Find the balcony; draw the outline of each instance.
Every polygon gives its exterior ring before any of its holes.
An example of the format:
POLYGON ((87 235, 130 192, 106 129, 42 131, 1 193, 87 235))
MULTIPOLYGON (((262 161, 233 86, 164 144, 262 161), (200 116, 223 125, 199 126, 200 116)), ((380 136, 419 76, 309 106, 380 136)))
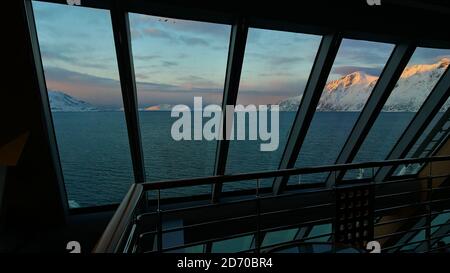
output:
POLYGON ((433 252, 448 251, 448 240, 450 228, 450 190, 449 155, 416 159, 409 159, 303 168, 231 175, 215 176, 204 178, 134 184, 120 205, 93 252, 150 253, 154 252, 183 253, 208 253, 221 252, 242 253, 301 252, 367 252, 366 247, 369 241, 378 241, 382 252, 433 252), (340 171, 359 170, 372 170, 373 177, 338 182, 332 186, 305 183, 289 186, 281 194, 273 194, 272 188, 260 188, 258 181, 262 179, 322 173, 335 174, 340 171), (255 189, 234 193, 224 194, 219 202, 211 202, 209 196, 201 195, 184 198, 161 198, 161 192, 169 189, 220 183, 234 183, 240 181, 254 181, 255 189), (377 182, 375 174, 385 168, 409 166, 413 164, 424 164, 418 176, 399 176, 377 182))

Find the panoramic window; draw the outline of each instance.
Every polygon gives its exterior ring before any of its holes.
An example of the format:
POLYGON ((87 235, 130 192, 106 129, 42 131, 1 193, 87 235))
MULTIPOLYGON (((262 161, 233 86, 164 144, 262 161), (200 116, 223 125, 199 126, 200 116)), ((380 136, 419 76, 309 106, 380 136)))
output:
MULTIPOLYGON (((237 101, 237 105, 248 107, 254 106, 257 108, 261 105, 279 105, 278 146, 270 151, 261 151, 261 144, 270 142, 257 137, 252 139, 248 131, 252 130, 249 121, 249 115, 258 115, 259 129, 267 123, 268 132, 278 129, 272 123, 272 112, 268 112, 266 122, 261 119, 262 114, 255 111, 237 113, 234 115, 246 114, 245 126, 247 137, 243 140, 230 141, 226 173, 242 173, 277 169, 285 146, 290 129, 300 102, 302 93, 307 81, 321 40, 321 36, 251 28, 249 30, 237 101)), ((247 188, 255 188, 256 184, 252 181, 224 185, 224 191, 247 188)), ((274 179, 266 179, 261 181, 261 186, 269 186, 274 179)), ((238 125, 236 121, 235 126, 236 131, 238 125)), ((273 139, 269 140, 274 143, 273 139)))
MULTIPOLYGON (((341 44, 326 85, 320 98, 318 106, 294 167, 302 167, 326 165, 334 164, 344 144, 373 89, 379 76, 395 45, 367 41, 344 39, 341 44)), ((294 184, 313 182, 322 182, 327 178, 327 173, 291 177, 289 183, 294 184)))
MULTIPOLYGON (((227 61, 228 49, 231 26, 217 24, 158 17, 138 14, 129 14, 132 39, 132 48, 135 74, 137 85, 138 105, 147 180, 153 181, 208 176, 213 175, 217 141, 205 139, 202 133, 202 128, 215 113, 204 108, 208 105, 213 104, 221 106, 227 61), (185 105, 180 108, 192 110, 179 113, 191 123, 183 129, 191 140, 182 140, 174 139, 171 132, 173 124, 181 118, 171 116, 171 111, 175 105, 185 105), (198 102, 193 103, 196 97, 198 102)), ((210 187, 196 187, 196 193, 205 193, 210 191, 210 187)), ((187 194, 174 189, 169 191, 171 196, 187 194)))
MULTIPOLYGON (((387 101, 360 149, 355 157, 354 162, 376 161, 384 160, 392 149, 407 126, 424 102, 433 88, 449 65, 450 50, 435 49, 427 48, 417 48, 387 101)), ((348 172, 346 178, 357 178, 370 177, 372 172, 366 172, 362 171, 361 173, 348 172)))
POLYGON ((122 109, 122 99, 110 15, 109 11, 96 9, 38 2, 33 2, 37 31, 45 75, 48 94, 63 174, 70 208, 102 205, 120 202, 134 180, 125 119, 122 109))

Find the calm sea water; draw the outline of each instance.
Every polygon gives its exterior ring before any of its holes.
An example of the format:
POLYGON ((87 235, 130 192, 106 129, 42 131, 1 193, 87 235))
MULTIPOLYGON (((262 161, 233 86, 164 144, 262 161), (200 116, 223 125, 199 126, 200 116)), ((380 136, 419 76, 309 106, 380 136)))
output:
MULTIPOLYGON (((79 113, 55 112, 53 116, 61 162, 68 196, 72 206, 93 206, 120 202, 130 185, 134 180, 124 115, 122 112, 83 112, 79 113)), ((152 181, 212 175, 215 161, 216 141, 174 141, 170 134, 172 124, 176 119, 170 117, 170 112, 140 112, 140 120, 147 181, 152 181)), ((359 114, 348 112, 324 112, 316 114, 296 164, 296 167, 333 164, 359 114)), ((279 148, 272 152, 261 152, 259 148, 261 141, 231 141, 227 163, 227 173, 239 173, 277 169, 295 113, 283 111, 280 115, 280 139, 279 148)), ((413 113, 382 113, 379 117, 355 161, 383 160, 413 116, 413 113)), ((162 196, 177 196, 211 192, 210 186, 167 190, 162 196)), ((318 174, 299 178, 292 176, 290 183, 305 183, 319 181, 327 176, 318 174)), ((225 186, 224 191, 255 187, 255 181, 248 181, 225 186)), ((269 186, 273 180, 260 181, 263 186, 269 186)))

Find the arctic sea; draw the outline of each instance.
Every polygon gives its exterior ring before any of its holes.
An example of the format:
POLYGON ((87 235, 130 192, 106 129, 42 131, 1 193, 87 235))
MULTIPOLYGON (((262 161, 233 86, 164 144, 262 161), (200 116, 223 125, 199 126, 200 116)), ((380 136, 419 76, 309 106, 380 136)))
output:
MULTIPOLYGON (((120 202, 134 180, 126 126, 123 112, 53 112, 53 118, 66 189, 71 206, 95 206, 120 202)), ((213 174, 216 146, 216 141, 174 141, 171 136, 171 127, 176 118, 170 117, 170 112, 155 111, 153 112, 140 112, 140 126, 147 181, 153 181, 208 176, 213 174)), ((297 167, 333 164, 358 117, 359 112, 320 112, 316 113, 296 163, 297 167)), ((295 113, 291 112, 280 112, 279 145, 277 150, 270 152, 260 152, 260 140, 231 141, 226 169, 228 173, 239 173, 277 169, 295 113)), ((381 113, 357 156, 356 161, 367 161, 384 159, 415 113, 381 113)), ((178 196, 207 193, 211 190, 209 186, 203 187, 175 189, 164 191, 162 196, 178 196)), ((327 174, 291 178, 292 183, 305 183, 321 181, 327 174)), ((224 187, 224 191, 255 187, 255 181, 233 183, 224 187)), ((270 186, 270 180, 260 182, 262 186, 270 186)))

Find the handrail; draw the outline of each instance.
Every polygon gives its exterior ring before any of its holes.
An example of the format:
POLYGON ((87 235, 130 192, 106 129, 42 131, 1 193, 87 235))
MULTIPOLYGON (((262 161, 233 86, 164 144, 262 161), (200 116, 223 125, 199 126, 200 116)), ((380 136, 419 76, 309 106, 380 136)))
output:
MULTIPOLYGON (((227 175, 166 181, 148 182, 131 185, 130 189, 118 208, 93 251, 95 253, 113 253, 118 251, 121 246, 124 236, 127 236, 127 230, 133 222, 133 217, 137 217, 136 210, 140 201, 147 201, 143 199, 145 191, 167 189, 178 187, 185 187, 212 184, 219 182, 225 183, 228 182, 238 182, 244 180, 258 179, 279 176, 289 176, 299 174, 305 174, 362 168, 380 167, 390 165, 397 165, 445 161, 450 161, 450 156, 437 156, 426 158, 390 160, 379 162, 374 162, 356 163, 327 166, 311 167, 282 170, 248 173, 227 175)), ((335 188, 346 187, 346 185, 336 185, 335 188)), ((428 202, 424 202, 414 205, 423 205, 428 204, 428 202)), ((442 200, 436 200, 435 202, 447 201, 447 198, 442 200)), ((331 190, 322 187, 321 190, 331 190)))
POLYGON ((117 249, 121 240, 124 235, 133 215, 133 212, 137 205, 141 197, 143 192, 143 188, 141 184, 137 183, 133 183, 130 188, 125 197, 114 214, 97 244, 93 249, 93 253, 114 253, 117 249))
POLYGON ((267 178, 282 176, 289 176, 303 174, 307 174, 324 172, 343 171, 351 169, 379 167, 397 165, 411 164, 433 162, 446 161, 450 161, 450 156, 435 156, 435 157, 408 159, 398 159, 394 160, 378 161, 359 163, 352 163, 311 167, 306 167, 289 169, 285 169, 270 171, 245 173, 239 174, 222 175, 184 179, 172 180, 165 180, 153 182, 146 182, 142 184, 144 191, 182 187, 196 186, 201 185, 208 185, 218 183, 226 183, 247 180, 267 178))

